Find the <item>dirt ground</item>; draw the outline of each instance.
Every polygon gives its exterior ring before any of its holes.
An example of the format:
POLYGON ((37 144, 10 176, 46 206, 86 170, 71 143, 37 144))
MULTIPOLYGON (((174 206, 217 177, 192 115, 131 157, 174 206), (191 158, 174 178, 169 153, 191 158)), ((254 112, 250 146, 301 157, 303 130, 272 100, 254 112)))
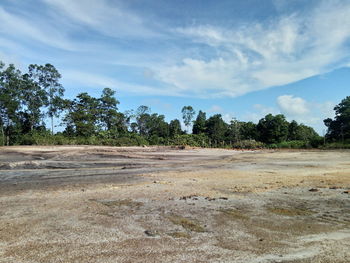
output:
POLYGON ((40 262, 44 263, 99 262, 245 262, 338 262, 350 262, 350 151, 242 151, 211 149, 178 149, 166 147, 120 147, 63 146, 59 147, 0 147, 0 263, 40 262))

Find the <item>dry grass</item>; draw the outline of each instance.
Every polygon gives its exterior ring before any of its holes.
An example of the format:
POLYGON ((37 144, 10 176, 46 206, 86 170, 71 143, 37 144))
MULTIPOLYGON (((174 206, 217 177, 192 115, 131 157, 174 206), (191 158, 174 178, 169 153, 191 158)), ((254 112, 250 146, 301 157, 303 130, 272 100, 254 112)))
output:
POLYGON ((168 215, 167 218, 168 219, 174 224, 182 226, 182 227, 188 231, 197 232, 205 232, 204 226, 203 228, 198 221, 193 219, 189 219, 178 215, 168 215))
POLYGON ((246 220, 250 218, 247 215, 243 214, 242 210, 234 209, 221 209, 220 212, 221 212, 225 215, 226 219, 237 220, 246 220))
POLYGON ((267 209, 270 212, 278 215, 287 216, 305 216, 310 215, 314 213, 313 211, 307 209, 295 208, 289 208, 275 207, 271 207, 267 209))

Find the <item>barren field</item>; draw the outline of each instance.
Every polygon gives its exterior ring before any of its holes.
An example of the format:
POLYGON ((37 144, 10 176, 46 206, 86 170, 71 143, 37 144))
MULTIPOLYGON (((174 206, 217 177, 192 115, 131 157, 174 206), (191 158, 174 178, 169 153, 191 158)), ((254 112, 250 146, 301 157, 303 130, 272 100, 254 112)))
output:
POLYGON ((120 147, 64 146, 60 147, 0 147, 0 263, 45 263, 98 262, 102 263, 115 262, 281 262, 350 262, 350 151, 242 151, 211 149, 179 149, 163 147, 120 147))

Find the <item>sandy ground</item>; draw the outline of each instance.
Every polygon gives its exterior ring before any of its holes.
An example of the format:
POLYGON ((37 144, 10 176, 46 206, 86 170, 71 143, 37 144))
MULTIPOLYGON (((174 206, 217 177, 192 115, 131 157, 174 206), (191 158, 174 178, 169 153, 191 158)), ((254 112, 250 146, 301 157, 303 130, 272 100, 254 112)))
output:
POLYGON ((350 151, 241 151, 210 149, 139 148, 93 147, 0 147, 0 263, 40 262, 230 262, 350 262, 350 151))

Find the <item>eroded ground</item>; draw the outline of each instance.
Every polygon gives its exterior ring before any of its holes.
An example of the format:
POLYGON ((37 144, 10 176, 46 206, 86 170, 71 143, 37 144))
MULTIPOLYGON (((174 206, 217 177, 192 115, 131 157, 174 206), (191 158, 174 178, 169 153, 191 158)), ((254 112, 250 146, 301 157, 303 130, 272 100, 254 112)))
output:
POLYGON ((35 262, 236 262, 350 262, 350 151, 241 151, 206 149, 139 148, 90 147, 0 147, 0 262, 8 263, 35 262))

